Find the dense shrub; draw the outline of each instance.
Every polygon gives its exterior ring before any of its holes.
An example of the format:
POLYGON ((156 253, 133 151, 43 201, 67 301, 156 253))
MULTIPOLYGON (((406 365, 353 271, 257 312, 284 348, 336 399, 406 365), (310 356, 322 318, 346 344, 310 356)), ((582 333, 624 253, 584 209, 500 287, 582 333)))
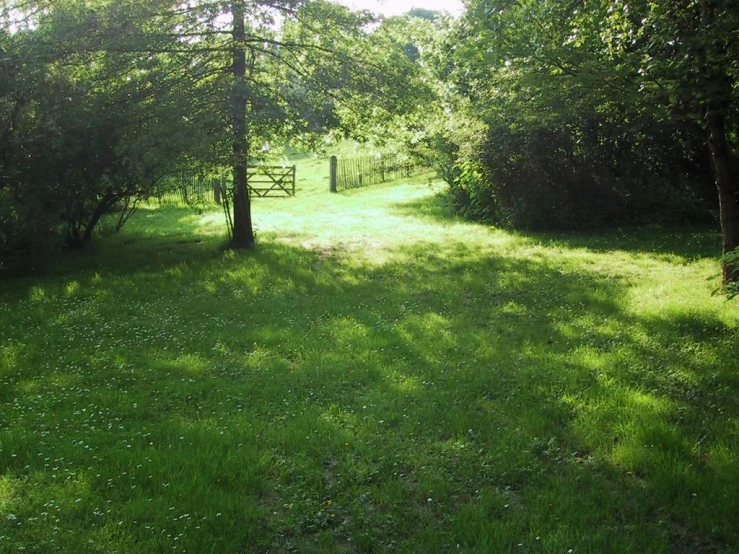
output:
POLYGON ((568 121, 556 126, 530 128, 499 124, 490 125, 488 133, 467 159, 457 159, 458 174, 451 181, 450 195, 458 210, 469 217, 508 227, 527 229, 580 229, 627 222, 696 220, 711 217, 710 193, 712 186, 708 154, 702 144, 688 133, 674 127, 665 127, 649 121, 634 121, 623 124, 601 119, 568 121))
POLYGON ((13 275, 33 273, 42 268, 46 259, 63 245, 63 235, 58 224, 59 220, 46 210, 42 204, 37 202, 27 202, 11 197, 9 189, 0 189, 0 275, 13 275))

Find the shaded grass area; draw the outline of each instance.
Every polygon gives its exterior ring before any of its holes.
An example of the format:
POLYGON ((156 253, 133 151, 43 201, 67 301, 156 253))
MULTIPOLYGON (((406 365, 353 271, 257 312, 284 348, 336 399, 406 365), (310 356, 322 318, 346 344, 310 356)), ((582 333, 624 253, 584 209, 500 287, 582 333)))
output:
POLYGON ((415 184, 298 199, 254 202, 261 244, 253 253, 224 252, 221 214, 179 209, 141 211, 123 236, 99 243, 94 254, 62 262, 49 277, 4 283, 0 302, 0 552, 245 552, 729 552, 739 550, 739 385, 736 305, 711 296, 714 245, 700 246, 704 230, 636 230, 585 237, 517 236, 450 218, 434 187, 415 184))

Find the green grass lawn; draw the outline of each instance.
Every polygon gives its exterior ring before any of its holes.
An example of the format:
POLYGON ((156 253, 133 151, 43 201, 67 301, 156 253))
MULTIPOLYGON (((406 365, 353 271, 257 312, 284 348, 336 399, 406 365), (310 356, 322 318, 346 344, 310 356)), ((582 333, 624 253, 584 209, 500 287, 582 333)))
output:
POLYGON ((255 200, 258 249, 246 253, 225 251, 221 212, 174 208, 141 210, 119 236, 98 240, 93 250, 58 261, 45 277, 3 281, 0 296, 0 553, 495 552, 739 552, 739 309, 711 291, 717 285, 719 236, 717 230, 625 229, 589 235, 517 235, 453 218, 438 193, 442 185, 423 180, 329 195, 326 160, 300 160, 296 198, 255 200))

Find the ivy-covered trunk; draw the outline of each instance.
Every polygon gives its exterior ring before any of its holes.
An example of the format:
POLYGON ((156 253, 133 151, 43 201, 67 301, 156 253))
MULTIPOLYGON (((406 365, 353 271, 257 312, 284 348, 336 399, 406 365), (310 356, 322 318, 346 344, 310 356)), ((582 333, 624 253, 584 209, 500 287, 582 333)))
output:
POLYGON ((255 242, 252 224, 246 172, 248 149, 246 110, 247 102, 245 35, 245 7, 244 0, 232 0, 231 7, 233 19, 233 73, 234 79, 232 101, 233 147, 233 225, 232 248, 245 249, 252 247, 255 242))
MULTIPOLYGON (((706 117, 708 132, 708 140, 714 172, 719 202, 721 226, 723 239, 722 251, 724 255, 739 247, 739 189, 737 185, 737 176, 733 167, 731 153, 727 139, 724 112, 719 106, 710 106, 707 112, 706 117)), ((739 281, 739 270, 723 264, 723 278, 724 284, 739 281)))

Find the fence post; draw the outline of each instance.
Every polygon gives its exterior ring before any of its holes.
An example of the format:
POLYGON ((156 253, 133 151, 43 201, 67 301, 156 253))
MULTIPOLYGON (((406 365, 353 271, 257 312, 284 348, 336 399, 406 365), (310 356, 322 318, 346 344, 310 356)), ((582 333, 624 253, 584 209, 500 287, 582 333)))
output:
POLYGON ((212 183, 214 198, 215 203, 219 205, 221 204, 221 189, 220 176, 217 178, 212 178, 212 183))
POLYGON ((337 156, 330 156, 330 192, 335 193, 337 192, 337 156))
POLYGON ((181 177, 181 196, 183 201, 185 205, 189 204, 188 192, 187 187, 187 177, 183 170, 181 177))
POLYGON ((292 165, 292 194, 293 198, 295 196, 296 176, 296 165, 292 165))

